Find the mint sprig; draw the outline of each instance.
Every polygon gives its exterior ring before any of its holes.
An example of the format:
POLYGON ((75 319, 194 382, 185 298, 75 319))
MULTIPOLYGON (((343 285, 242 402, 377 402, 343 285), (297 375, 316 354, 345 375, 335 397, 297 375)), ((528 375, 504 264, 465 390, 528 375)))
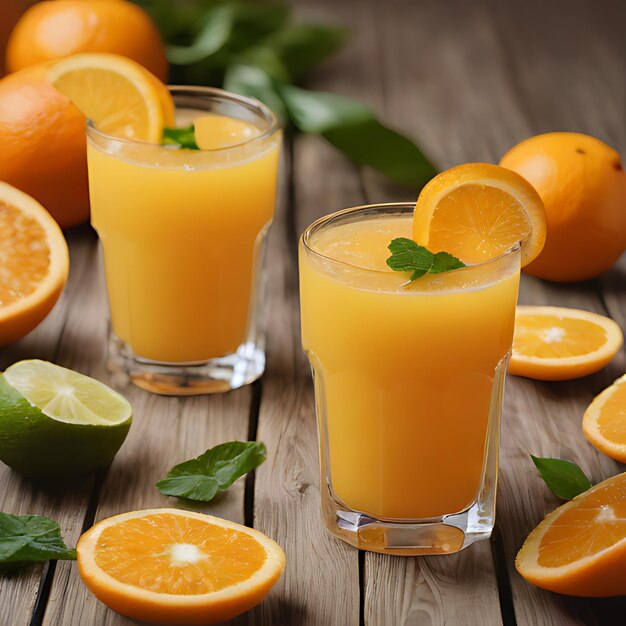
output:
POLYGON ((174 496, 191 500, 207 502, 211 500, 219 493, 226 490, 238 479, 264 462, 267 454, 265 445, 261 442, 250 441, 246 442, 234 441, 221 444, 214 447, 197 457, 174 466, 168 473, 167 478, 158 482, 156 486, 163 495, 174 496))
POLYGON ((195 136, 195 128, 193 124, 188 125, 190 126, 179 128, 164 128, 162 141, 163 145, 177 145, 183 149, 199 150, 200 149, 196 143, 195 136))
POLYGON ((428 273, 433 274, 464 268, 465 264, 456 257, 444 251, 433 253, 409 238, 397 238, 392 240, 388 247, 392 254, 386 261, 387 265, 395 271, 412 271, 411 282, 423 276, 428 273))
POLYGON ((537 457, 531 454, 531 458, 543 479, 552 492, 558 497, 564 500, 569 500, 586 491, 591 488, 592 484, 581 469, 581 468, 571 461, 563 459, 537 457))
POLYGON ((62 539, 59 524, 46 517, 35 515, 14 515, 0 512, 0 564, 54 560, 76 560, 76 549, 68 548, 62 539))

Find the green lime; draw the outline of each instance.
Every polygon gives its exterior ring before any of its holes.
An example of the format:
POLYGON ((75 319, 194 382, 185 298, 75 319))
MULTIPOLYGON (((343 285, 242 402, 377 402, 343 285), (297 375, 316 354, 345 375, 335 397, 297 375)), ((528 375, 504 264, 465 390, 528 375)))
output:
POLYGON ((54 364, 39 360, 24 360, 11 365, 0 377, 0 459, 15 470, 29 477, 41 480, 48 480, 85 474, 110 463, 126 438, 132 419, 131 406, 125 398, 105 385, 89 377, 54 364))

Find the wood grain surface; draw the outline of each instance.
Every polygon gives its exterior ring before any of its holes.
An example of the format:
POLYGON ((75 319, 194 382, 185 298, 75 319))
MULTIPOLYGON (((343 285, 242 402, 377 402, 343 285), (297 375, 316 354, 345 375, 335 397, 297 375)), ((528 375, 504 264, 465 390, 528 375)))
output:
MULTIPOLYGON (((40 488, 0 465, 0 511, 47 515, 59 521, 66 542, 74 544, 82 530, 103 517, 132 509, 180 505, 160 495, 153 485, 170 466, 222 441, 252 437, 266 442, 269 458, 257 473, 202 510, 255 526, 277 540, 287 552, 287 571, 265 602, 234 622, 239 626, 395 626, 486 625, 552 626, 619 624, 626 610, 625 599, 585 600, 544 592, 525 583, 513 568, 515 554, 529 531, 559 503, 535 473, 528 454, 571 458, 597 482, 625 469, 588 445, 580 430, 582 415, 591 398, 626 370, 625 351, 601 373, 576 381, 550 384, 509 376, 504 410, 497 526, 493 539, 449 557, 405 558, 360 553, 329 536, 322 527, 319 509, 319 475, 312 387, 307 361, 300 347, 297 283, 297 236, 316 217, 354 204, 413 198, 414 192, 391 185, 375 173, 353 166, 318 137, 300 136, 287 143, 284 192, 268 244, 268 368, 263 380, 248 388, 215 397, 161 398, 130 387, 124 390, 134 408, 134 423, 127 441, 108 472, 56 492, 40 488)), ((626 153, 626 3, 616 0, 497 1, 433 0, 295 0, 300 16, 347 25, 354 34, 348 47, 318 70, 310 86, 353 96, 370 105, 382 120, 412 135, 442 169, 464 161, 496 161, 511 145, 530 135, 552 130, 572 130, 593 134, 626 153)), ((0 352, 0 368, 24 357, 46 358, 110 382, 105 363, 105 305, 96 238, 88 227, 67 232, 71 250, 70 282, 50 317, 23 341, 0 352)), ((100 604, 83 588, 73 563, 28 568, 0 580, 0 626, 89 626, 133 624, 100 604)), ((519 301, 577 307, 609 315, 626 329, 626 256, 605 276, 581 284, 557 285, 524 276, 519 301)))

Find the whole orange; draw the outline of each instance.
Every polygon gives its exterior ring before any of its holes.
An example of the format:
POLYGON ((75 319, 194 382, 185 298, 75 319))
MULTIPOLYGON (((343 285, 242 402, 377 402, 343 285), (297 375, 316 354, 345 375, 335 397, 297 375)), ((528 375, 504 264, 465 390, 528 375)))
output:
POLYGON ((626 248, 626 177, 619 153, 603 142, 589 135, 567 132, 553 132, 532 137, 516 145, 501 158, 500 165, 518 172, 536 188, 544 203, 547 216, 547 235, 545 245, 539 256, 523 269, 529 274, 550 280, 563 282, 585 280, 597 276, 610 268, 626 248))
POLYGON ((0 162, 0 180, 5 181, 32 196, 49 211, 61 227, 69 227, 85 221, 89 218, 89 206, 86 155, 85 118, 70 100, 50 85, 44 77, 44 68, 34 67, 8 76, 0 80, 0 144, 2 151, 0 162))
POLYGON ((37 3, 24 13, 12 32, 7 45, 7 67, 9 71, 15 71, 31 65, 56 59, 80 52, 109 52, 129 57, 145 67, 163 81, 167 79, 168 65, 164 52, 164 46, 156 27, 144 10, 129 2, 117 0, 58 0, 37 3))

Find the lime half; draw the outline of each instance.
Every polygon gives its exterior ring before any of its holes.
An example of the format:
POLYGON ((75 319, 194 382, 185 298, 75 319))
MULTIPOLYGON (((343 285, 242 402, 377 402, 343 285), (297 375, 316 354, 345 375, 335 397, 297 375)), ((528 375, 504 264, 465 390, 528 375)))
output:
POLYGON ((51 363, 39 360, 27 360, 13 364, 0 377, 0 459, 21 473, 37 479, 77 476, 107 465, 113 458, 123 443, 131 424, 132 408, 125 398, 105 385, 89 377, 51 363))

